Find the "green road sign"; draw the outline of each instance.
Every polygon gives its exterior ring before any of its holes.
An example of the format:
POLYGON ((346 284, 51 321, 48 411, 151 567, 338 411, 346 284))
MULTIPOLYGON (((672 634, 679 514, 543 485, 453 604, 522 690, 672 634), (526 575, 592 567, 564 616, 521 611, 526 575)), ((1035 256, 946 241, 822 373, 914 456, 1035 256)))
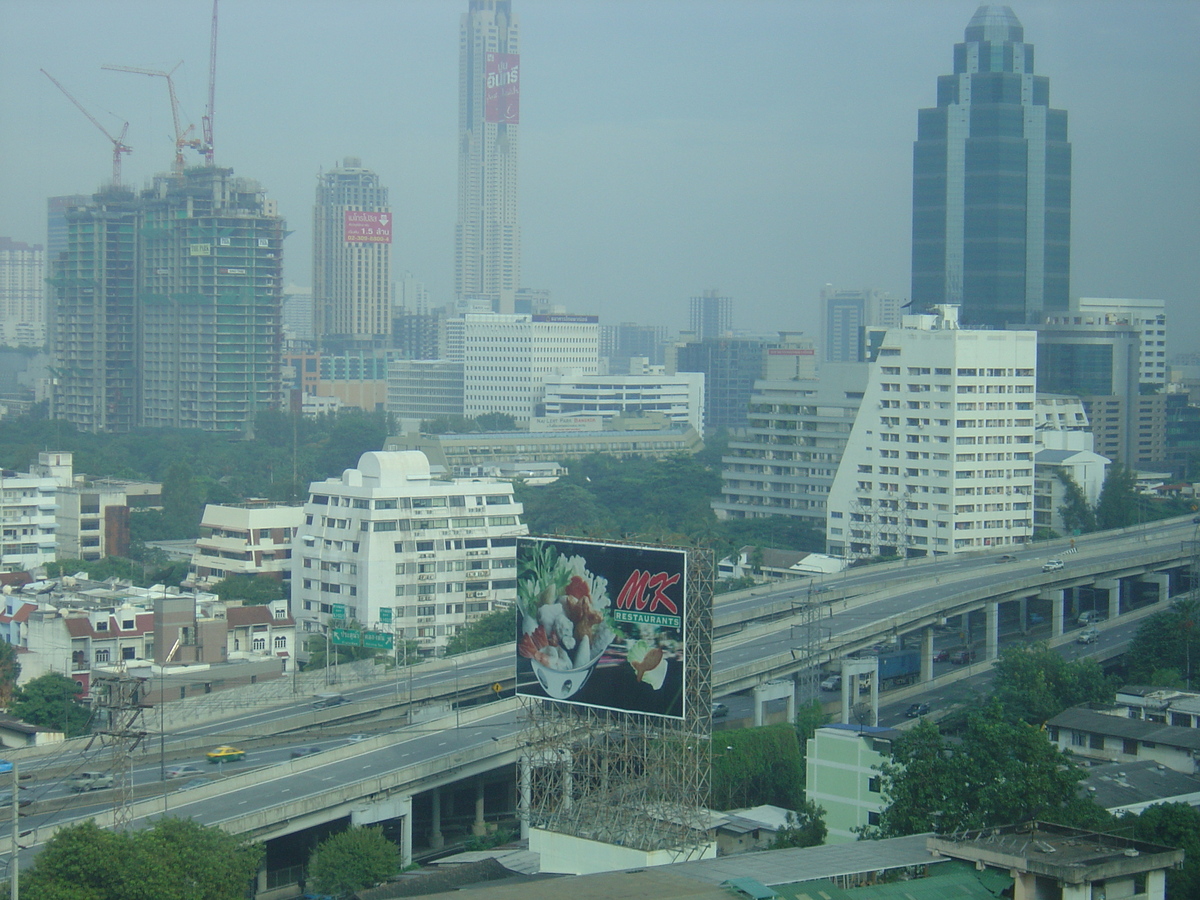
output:
POLYGON ((393 618, 393 612, 391 608, 380 608, 379 615, 380 621, 383 623, 391 623, 393 618))
POLYGON ((393 635, 382 632, 378 632, 368 631, 363 634, 363 647, 369 649, 376 649, 391 650, 393 647, 393 635))
POLYGON ((332 617, 336 619, 346 619, 346 606, 343 604, 332 604, 331 611, 332 617))
POLYGON ((351 629, 333 628, 331 637, 333 645, 346 646, 360 646, 362 643, 362 632, 356 629, 351 629))

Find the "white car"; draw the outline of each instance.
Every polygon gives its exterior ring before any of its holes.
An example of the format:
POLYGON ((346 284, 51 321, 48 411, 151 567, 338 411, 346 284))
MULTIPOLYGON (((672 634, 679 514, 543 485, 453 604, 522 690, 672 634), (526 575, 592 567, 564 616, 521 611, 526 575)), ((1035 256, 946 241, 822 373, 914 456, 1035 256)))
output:
POLYGON ((1065 565, 1063 561, 1059 559, 1051 559, 1042 565, 1042 571, 1047 572, 1056 571, 1064 569, 1065 565))
POLYGON ((1098 639, 1099 633, 1097 629, 1093 627, 1081 632, 1077 638, 1077 642, 1081 644, 1089 644, 1094 643, 1098 639))

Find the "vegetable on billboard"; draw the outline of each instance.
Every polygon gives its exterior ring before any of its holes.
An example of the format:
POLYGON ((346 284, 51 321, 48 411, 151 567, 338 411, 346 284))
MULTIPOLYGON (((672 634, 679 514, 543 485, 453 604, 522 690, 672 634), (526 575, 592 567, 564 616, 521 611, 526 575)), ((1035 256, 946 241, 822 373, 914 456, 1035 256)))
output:
POLYGON ((517 546, 518 586, 516 625, 518 694, 622 711, 682 718, 685 650, 686 552, 676 550, 556 539, 520 538, 517 546))

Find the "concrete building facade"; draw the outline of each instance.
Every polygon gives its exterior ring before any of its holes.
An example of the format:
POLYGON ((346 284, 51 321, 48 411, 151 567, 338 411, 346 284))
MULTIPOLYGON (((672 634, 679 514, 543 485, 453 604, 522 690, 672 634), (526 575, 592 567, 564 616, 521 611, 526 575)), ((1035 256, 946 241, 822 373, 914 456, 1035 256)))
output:
POLYGON ((302 506, 261 501, 234 505, 207 504, 201 517, 200 531, 190 563, 186 582, 189 586, 203 588, 230 577, 268 575, 290 583, 293 542, 303 518, 302 506))
POLYGON ((578 417, 597 417, 602 419, 660 413, 673 423, 689 425, 701 434, 704 429, 704 373, 678 373, 669 376, 661 372, 651 374, 609 375, 553 375, 545 380, 540 412, 547 417, 567 418, 578 417))
POLYGON ((46 258, 42 245, 30 245, 0 236, 0 346, 42 347, 46 340, 45 266, 46 258))

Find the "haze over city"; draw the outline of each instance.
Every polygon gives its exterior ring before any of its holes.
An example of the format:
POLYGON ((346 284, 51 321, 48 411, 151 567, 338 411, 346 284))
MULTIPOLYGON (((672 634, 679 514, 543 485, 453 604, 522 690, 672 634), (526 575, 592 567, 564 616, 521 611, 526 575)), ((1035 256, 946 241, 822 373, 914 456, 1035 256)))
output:
MULTIPOLYGON (((576 2, 523 0, 513 5, 522 27, 520 202, 523 282, 576 312, 600 314, 602 321, 686 326, 687 297, 714 286, 735 300, 735 328, 818 332, 820 286, 871 287, 908 297, 911 237, 912 148, 919 109, 936 103, 936 78, 951 71, 952 54, 976 2, 576 2)), ((293 231, 286 244, 286 281, 311 285, 313 193, 318 172, 354 155, 381 175, 396 218, 393 273, 410 272, 429 287, 434 305, 450 301, 457 176, 456 131, 459 2, 283 2, 228 0, 221 5, 215 126, 216 162, 262 183, 293 231)), ((1200 174, 1199 58, 1200 6, 1188 1, 1029 3, 1012 4, 1036 50, 1035 71, 1050 78, 1050 106, 1067 110, 1073 155, 1071 296, 1166 298, 1172 353, 1192 349, 1200 333, 1193 297, 1200 279, 1200 174)), ((171 164, 170 111, 162 80, 99 69, 105 63, 166 69, 184 61, 176 76, 184 120, 198 126, 205 101, 211 4, 203 0, 171 3, 0 0, 0 234, 44 244, 47 196, 93 191, 110 176, 111 145, 38 70, 58 78, 114 135, 129 121, 125 182, 138 187, 171 164)))

